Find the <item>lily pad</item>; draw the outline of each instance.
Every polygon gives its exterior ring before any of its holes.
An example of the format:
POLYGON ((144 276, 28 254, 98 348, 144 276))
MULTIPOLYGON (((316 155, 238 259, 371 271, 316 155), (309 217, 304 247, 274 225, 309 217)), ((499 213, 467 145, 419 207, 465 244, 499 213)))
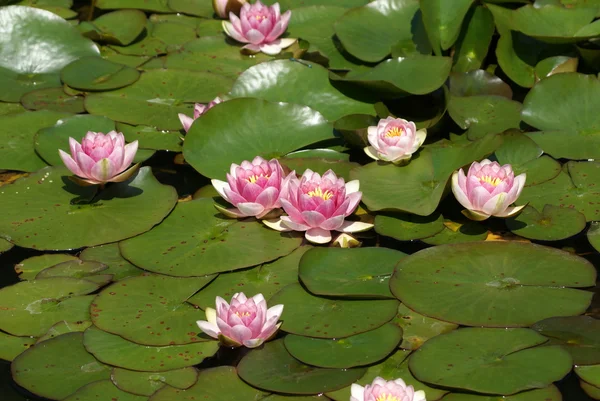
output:
POLYGON ((135 343, 156 346, 186 344, 207 340, 198 336, 196 321, 204 319, 203 313, 193 306, 187 303, 187 299, 211 281, 215 276, 196 278, 179 278, 153 275, 126 278, 104 289, 94 300, 91 311, 92 320, 95 326, 107 332, 118 335, 135 343))
POLYGON ((270 299, 270 304, 285 304, 285 312, 282 317, 283 324, 280 329, 289 333, 305 336, 320 338, 343 338, 378 328, 389 321, 395 316, 398 304, 396 300, 346 300, 318 297, 307 292, 300 284, 296 283, 288 285, 270 299))
POLYGON ((309 291, 316 295, 343 297, 374 298, 394 298, 389 289, 389 281, 395 265, 406 255, 400 251, 384 248, 362 248, 352 249, 330 248, 314 248, 305 254, 300 261, 298 273, 299 278, 309 291))
POLYGON ((576 374, 583 380, 591 385, 595 387, 600 387, 600 365, 590 365, 588 366, 576 366, 575 369, 576 374))
POLYGON ((284 342, 286 348, 293 357, 306 364, 326 368, 351 368, 357 366, 369 365, 383 359, 396 349, 402 338, 402 329, 395 325, 390 323, 373 330, 348 337, 336 339, 324 339, 307 337, 290 334, 285 337, 284 342))
POLYGON ((203 276, 220 272, 236 270, 265 263, 290 253, 300 245, 302 238, 298 235, 279 232, 268 228, 258 221, 229 219, 224 217, 215 210, 213 199, 203 198, 187 202, 180 202, 172 213, 157 227, 145 234, 120 243, 120 249, 123 256, 134 264, 152 272, 176 276, 203 276), (231 252, 231 244, 235 244, 236 252, 231 252))
POLYGON ((529 329, 502 329, 466 328, 435 337, 427 342, 411 356, 409 364, 411 370, 417 378, 431 384, 490 394, 510 395, 525 390, 545 387, 565 376, 572 369, 572 361, 568 352, 557 346, 535 347, 546 342, 546 338, 529 329))
POLYGON ((589 242, 595 250, 596 249, 599 253, 600 251, 600 222, 592 222, 589 229, 588 228, 587 237, 589 242))
POLYGON ((117 89, 131 84, 138 80, 140 73, 136 69, 98 57, 85 57, 77 60, 65 67, 61 73, 61 80, 66 84, 73 88, 89 91, 103 91, 117 89))
POLYGON ((63 262, 73 260, 77 260, 77 257, 67 254, 51 253, 53 254, 45 254, 28 258, 15 265, 15 271, 19 276, 19 280, 33 280, 39 272, 49 267, 51 267, 63 262))
POLYGON ((529 239, 550 241, 554 241, 569 238, 581 232, 586 226, 586 217, 577 210, 546 204, 541 212, 531 206, 527 206, 519 215, 506 221, 507 226, 513 233, 529 239))
POLYGON ((495 327, 513 327, 528 326, 547 317, 576 315, 583 313, 589 306, 593 293, 566 287, 586 287, 595 285, 596 272, 587 260, 563 251, 532 244, 512 242, 476 242, 472 243, 437 246, 420 251, 400 261, 390 282, 391 291, 408 307, 424 315, 454 323, 465 325, 495 327))
POLYGON ((78 96, 70 96, 65 93, 62 88, 46 88, 29 92, 22 97, 21 98, 21 103, 26 109, 33 110, 40 110, 42 109, 75 114, 84 112, 85 110, 83 106, 83 98, 78 96))
POLYGON ((492 13, 486 7, 482 6, 476 6, 472 13, 468 13, 463 24, 462 30, 456 43, 456 49, 453 59, 454 61, 453 72, 465 72, 480 69, 488 53, 490 44, 495 30, 492 13))
POLYGON ((198 377, 198 371, 192 367, 163 372, 140 372, 128 370, 120 368, 114 368, 111 375, 111 380, 116 387, 129 393, 144 396, 151 396, 157 391, 167 386, 185 390, 195 384, 198 377))
POLYGON ((108 266, 108 268, 105 273, 113 275, 113 279, 116 281, 129 277, 138 276, 145 273, 145 271, 132 264, 122 257, 117 243, 116 243, 93 247, 88 247, 78 256, 82 260, 95 261, 100 262, 108 266))
POLYGON ((66 401, 93 401, 98 399, 101 397, 110 397, 111 400, 128 401, 147 401, 147 397, 132 394, 121 390, 114 385, 109 379, 105 380, 102 380, 87 384, 78 389, 75 393, 64 399, 66 401))
POLYGON ((0 239, 0 254, 1 254, 11 249, 15 245, 10 242, 4 239, 0 239))
POLYGON ((394 323, 403 329, 403 337, 400 347, 404 349, 413 350, 417 349, 428 340, 438 335, 447 333, 456 329, 459 325, 432 318, 420 314, 410 309, 405 304, 400 304, 397 316, 394 323))
POLYGON ((94 20, 92 23, 96 30, 86 36, 98 41, 106 42, 125 46, 133 42, 144 30, 146 26, 146 16, 141 10, 125 9, 104 14, 94 20))
POLYGON ((481 241, 485 240, 488 234, 488 230, 486 226, 478 222, 465 219, 457 222, 448 219, 444 219, 444 228, 438 233, 430 237, 423 238, 420 240, 429 245, 434 245, 455 244, 481 241))
POLYGON ((458 38, 461 29, 462 23, 474 0, 460 0, 451 3, 443 0, 425 0, 421 2, 420 7, 423 16, 423 20, 429 39, 436 54, 441 54, 441 50, 446 50, 450 48, 458 38))
POLYGON ((20 246, 39 249, 70 249, 103 244, 116 241, 136 235, 146 231, 159 222, 170 212, 176 202, 177 198, 174 188, 159 183, 152 175, 149 167, 141 168, 135 176, 124 182, 112 185, 96 195, 96 187, 79 187, 65 177, 71 173, 65 168, 47 167, 19 181, 0 192, 0 203, 12 210, 11 214, 0 215, 0 236, 10 239, 20 246), (51 235, 60 226, 69 227, 69 231, 62 231, 62 236, 51 235), (92 203, 77 203, 78 199, 89 200, 95 198, 92 203), (121 219, 126 219, 128 224, 114 224, 121 219), (95 230, 89 230, 90 221, 94 221, 95 230))
POLYGON ((187 0, 168 0, 168 6, 174 11, 178 13, 182 13, 206 18, 212 18, 214 14, 213 6, 211 2, 206 0, 194 1, 191 2, 187 0))
POLYGON ((219 346, 216 341, 208 341, 184 345, 177 345, 158 347, 141 345, 129 341, 119 336, 105 332, 91 325, 84 333, 84 343, 86 350, 95 356, 98 360, 116 367, 132 370, 142 371, 161 372, 188 367, 201 363, 204 359, 213 355, 217 350, 219 346))
POLYGON ((123 133, 127 142, 131 142, 138 140, 140 148, 144 149, 165 150, 178 152, 182 152, 182 136, 179 130, 175 131, 171 131, 159 130, 153 127, 143 125, 133 126, 121 123, 117 123, 117 130, 123 133))
POLYGON ((1 332, 0 333, 0 359, 7 361, 11 361, 17 357, 20 354, 36 343, 36 339, 31 337, 26 336, 22 337, 14 336, 1 332))
POLYGON ((413 214, 403 213, 378 214, 375 218, 375 230, 378 234, 390 237, 402 241, 406 241, 425 238, 433 236, 441 232, 445 228, 443 224, 443 217, 439 214, 434 213, 428 216, 418 216, 413 214))
POLYGON ((496 401, 500 400, 505 401, 562 401, 563 398, 561 393, 556 386, 552 385, 545 388, 525 391, 514 395, 506 396, 492 396, 478 395, 463 393, 451 393, 446 395, 443 400, 446 401, 496 401))
POLYGON ((265 344, 262 348, 254 349, 241 360, 237 367, 238 374, 245 381, 253 386, 264 390, 292 394, 318 394, 339 389, 348 385, 360 378, 366 372, 365 368, 339 369, 331 369, 309 366, 301 363, 291 356, 285 348, 283 340, 277 340, 265 344))
POLYGON ((36 280, 45 278, 60 277, 84 278, 90 281, 96 282, 100 285, 103 285, 111 281, 113 275, 107 274, 104 272, 108 267, 100 262, 90 261, 73 260, 60 263, 54 266, 45 269, 39 272, 36 277, 36 280), (108 281, 100 280, 94 280, 95 277, 101 277, 104 276, 108 276, 108 281))
POLYGON ((86 384, 110 378, 110 368, 96 360, 93 356, 88 353, 83 346, 83 333, 69 333, 44 342, 29 349, 14 360, 11 369, 13 378, 17 384, 38 396, 57 400, 61 400, 70 395, 86 384))
POLYGON ((75 332, 83 332, 93 324, 90 320, 77 321, 75 322, 69 322, 64 320, 55 324, 41 337, 37 338, 36 343, 37 344, 42 342, 59 336, 65 334, 75 332))
POLYGON ((96 7, 107 10, 116 9, 137 9, 147 11, 159 12, 166 13, 172 13, 173 11, 168 6, 168 0, 97 0, 96 7))

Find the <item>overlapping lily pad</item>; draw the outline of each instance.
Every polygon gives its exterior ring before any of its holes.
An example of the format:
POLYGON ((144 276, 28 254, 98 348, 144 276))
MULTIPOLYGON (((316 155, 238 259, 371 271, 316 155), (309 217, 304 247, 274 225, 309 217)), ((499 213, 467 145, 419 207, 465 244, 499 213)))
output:
POLYGON ((435 235, 421 239, 425 244, 434 245, 455 244, 482 241, 487 238, 489 232, 486 226, 477 222, 462 218, 460 221, 453 221, 449 219, 444 219, 444 228, 435 235))
POLYGON ((451 47, 458 38, 462 24, 462 22, 474 1, 472 0, 461 0, 450 3, 443 0, 425 0, 420 3, 420 8, 423 16, 423 20, 429 39, 436 54, 440 54, 442 50, 446 50, 451 47))
POLYGON ((141 10, 125 9, 104 14, 94 20, 90 25, 91 31, 84 32, 84 35, 98 41, 106 42, 119 45, 127 45, 131 43, 144 31, 146 24, 146 16, 141 10))
POLYGON ((19 280, 33 280, 40 271, 66 261, 77 260, 77 257, 69 254, 49 253, 50 254, 45 254, 28 258, 15 265, 15 271, 19 276, 19 280))
POLYGON ((568 287, 582 288, 595 285, 596 271, 586 259, 562 251, 537 245, 512 242, 477 242, 473 243, 440 246, 423 250, 404 259, 398 264, 390 282, 391 291, 408 307, 427 316, 463 325, 498 327, 528 326, 547 317, 576 315, 583 313, 590 303, 593 293, 568 287))
POLYGON ((398 315, 393 322, 403 329, 403 337, 400 347, 404 349, 413 350, 417 349, 432 337, 449 332, 456 329, 458 325, 453 323, 449 323, 441 320, 431 318, 420 314, 410 309, 406 305, 401 304, 398 309, 398 315))
POLYGON ((133 126, 121 123, 117 123, 117 130, 123 133, 127 142, 133 142, 134 140, 138 140, 140 148, 145 149, 176 151, 180 152, 182 149, 182 142, 183 138, 179 130, 173 131, 158 130, 156 128, 144 125, 133 126))
POLYGON ((36 345, 42 342, 59 336, 65 334, 75 332, 83 332, 93 324, 90 320, 83 320, 71 322, 64 320, 55 324, 42 336, 37 338, 36 345))
POLYGON ((145 271, 132 264, 121 256, 117 242, 116 243, 93 247, 87 247, 79 256, 80 260, 84 260, 100 262, 108 266, 108 268, 105 273, 113 275, 113 279, 117 281, 127 277, 138 276, 146 272, 145 271))
POLYGON ((91 401, 96 400, 101 397, 110 397, 111 400, 128 401, 146 401, 148 397, 133 394, 123 391, 118 388, 109 380, 100 380, 84 385, 69 397, 65 398, 65 401, 91 401))
POLYGON ((588 228, 587 237, 589 242, 596 250, 600 252, 600 222, 592 222, 589 229, 588 228))
POLYGON ((590 385, 600 389, 600 365, 590 365, 588 366, 576 366, 575 371, 580 378, 590 385))
POLYGON ((541 212, 531 206, 527 206, 518 216, 510 219, 506 222, 508 228, 514 233, 523 237, 538 240, 544 240, 548 241, 565 239, 575 235, 582 231, 586 226, 586 219, 584 215, 576 210, 552 205, 546 204, 541 212))
POLYGON ((165 13, 169 13, 173 11, 168 6, 168 0, 97 0, 96 6, 101 9, 111 10, 112 9, 138 9, 146 11, 160 12, 165 13))
POLYGON ((35 344, 36 340, 33 338, 26 336, 21 337, 17 336, 13 336, 0 331, 0 359, 7 361, 11 361, 19 355, 30 347, 35 344))
POLYGON ((101 91, 117 89, 131 84, 138 80, 140 73, 134 68, 112 62, 99 57, 85 57, 77 60, 65 67, 61 73, 61 80, 66 84, 73 88, 89 91, 101 91))
POLYGON ((82 113, 85 111, 83 105, 83 98, 76 96, 70 96, 65 93, 62 88, 44 88, 46 89, 35 90, 27 93, 21 97, 20 101, 25 108, 29 110, 48 110, 67 113, 82 113))
POLYGON ((398 240, 403 241, 419 239, 430 237, 441 232, 444 228, 442 214, 433 214, 429 216, 418 216, 413 214, 403 213, 389 213, 387 214, 378 214, 375 219, 375 229, 378 234, 391 237, 398 240))
POLYGON ((456 45, 456 50, 453 57, 454 61, 453 72, 466 72, 479 69, 482 65, 487 55, 492 37, 495 31, 492 14, 485 6, 476 6, 472 12, 466 15, 462 30, 458 38, 456 45))
POLYGON ((168 386, 180 389, 186 389, 195 384, 198 377, 198 371, 192 367, 163 372, 140 372, 128 370, 120 368, 113 368, 111 375, 111 380, 115 386, 122 390, 132 394, 146 396, 150 396, 163 387, 168 386))
POLYGON ((560 401, 563 399, 561 394, 557 387, 552 385, 545 388, 530 390, 508 396, 498 396, 494 395, 490 396, 469 394, 470 393, 452 393, 448 394, 444 397, 444 401, 496 401, 500 399, 504 401, 560 401))

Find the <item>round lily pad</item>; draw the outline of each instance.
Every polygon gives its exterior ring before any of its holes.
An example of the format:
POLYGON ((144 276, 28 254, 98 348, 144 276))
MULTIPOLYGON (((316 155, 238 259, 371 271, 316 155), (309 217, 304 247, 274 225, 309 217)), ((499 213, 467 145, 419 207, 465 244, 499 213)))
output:
POLYGON ((476 242, 470 243, 438 246, 420 251, 401 260, 390 281, 391 291, 408 307, 427 316, 463 325, 502 327, 528 326, 547 317, 576 315, 584 312, 590 303, 593 293, 566 287, 586 287, 595 285, 596 272, 587 260, 563 251, 532 244, 512 242, 476 242))
POLYGON ((99 262, 91 261, 71 260, 73 261, 66 261, 45 269, 41 271, 37 274, 35 280, 39 279, 55 277, 64 277, 83 278, 98 283, 99 285, 103 285, 111 281, 113 275, 107 274, 103 271, 107 270, 107 266, 99 262), (101 278, 104 276, 109 276, 107 281, 102 280, 98 281, 93 278, 99 277, 101 278))
POLYGON ((140 74, 136 69, 104 59, 100 57, 84 57, 73 62, 64 68, 61 73, 61 80, 66 84, 73 88, 89 91, 103 91, 117 89, 131 84, 138 80, 140 74))
POLYGON ((174 12, 167 6, 168 0, 97 0, 96 7, 107 10, 116 9, 137 9, 147 11, 157 12, 164 13, 169 13, 174 12))
POLYGON ((82 320, 89 320, 89 306, 93 296, 80 296, 98 290, 99 285, 88 280, 64 277, 57 277, 38 280, 25 281, 3 288, 0 292, 0 304, 4 307, 0 308, 0 329, 17 336, 40 336, 46 333, 49 328, 56 323, 63 320, 75 321, 82 320))
POLYGON ((525 390, 545 387, 565 376, 572 369, 572 360, 567 351, 557 346, 535 347, 546 342, 546 338, 529 329, 503 329, 465 328, 432 338, 411 356, 409 364, 411 370, 417 379, 436 385, 462 389, 487 394, 495 394, 510 395, 525 390))
POLYGON ((20 246, 39 249, 71 249, 117 241, 146 231, 159 222, 168 214, 176 202, 177 196, 174 188, 159 183, 153 176, 149 167, 142 168, 135 176, 124 182, 113 184, 97 194, 95 186, 79 187, 66 178, 72 174, 64 167, 47 167, 0 190, 0 203, 11 209, 11 213, 0 216, 0 235, 10 239, 20 246), (69 230, 63 230, 61 236, 51 235, 58 227, 69 227, 69 230), (115 224, 120 220, 127 221, 127 224, 115 224), (93 220, 94 230, 89 230, 93 220))
POLYGON ((534 324, 531 328, 550 339, 550 343, 560 345, 568 351, 571 355, 575 364, 580 365, 589 365, 600 364, 600 321, 588 316, 576 316, 572 317, 554 317, 543 320, 534 324))
POLYGON ((84 347, 99 360, 110 365, 130 370, 160 372, 189 367, 201 363, 204 359, 213 355, 219 346, 217 341, 209 341, 183 345, 177 345, 158 347, 142 345, 131 342, 119 336, 105 332, 91 325, 84 333, 84 347))
POLYGON ((64 334, 75 332, 83 332, 92 325, 92 322, 89 320, 70 322, 64 320, 55 324, 42 336, 37 338, 36 344, 40 343, 47 340, 57 337, 64 334))
POLYGON ((109 380, 100 380, 83 386, 70 396, 64 399, 66 401, 93 401, 97 400, 101 397, 107 399, 123 401, 147 401, 147 397, 133 394, 123 391, 118 388, 109 380))
POLYGON ((187 202, 180 202, 172 213, 158 226, 146 233, 121 243, 120 249, 123 256, 136 265, 153 272, 175 276, 203 276, 219 272, 230 271, 248 267, 271 261, 279 257, 287 255, 300 245, 301 239, 300 235, 279 232, 268 228, 258 221, 226 218, 217 212, 211 198, 202 198, 187 202), (230 252, 234 244, 237 252, 230 252))
POLYGON ((104 14, 97 18, 93 22, 93 26, 97 29, 96 34, 86 35, 95 40, 126 46, 134 41, 144 30, 146 26, 146 16, 141 10, 125 9, 104 14))
POLYGON ((420 8, 422 13, 424 25, 433 48, 436 50, 436 54, 441 53, 441 50, 446 50, 450 48, 458 38, 461 29, 462 23, 474 0, 461 0, 450 3, 443 0, 426 0, 421 2, 420 8))
POLYGON ((588 228, 587 237, 589 242, 595 250, 596 249, 599 253, 600 251, 600 222, 591 222, 589 230, 588 228))
POLYGON ((277 340, 265 344, 262 348, 254 349, 241 360, 237 367, 239 376, 250 385, 264 390, 292 394, 318 394, 339 389, 348 385, 360 378, 366 372, 365 368, 339 369, 328 369, 305 365, 293 358, 285 348, 283 340, 277 340))
POLYGON ((120 368, 114 368, 111 375, 111 380, 115 386, 122 390, 132 394, 146 396, 150 396, 163 387, 168 386, 180 389, 186 389, 195 384, 198 377, 198 372, 193 366, 176 370, 161 372, 140 372, 128 370, 120 368))
POLYGON ((288 285, 270 299, 270 304, 284 304, 285 310, 281 320, 283 321, 282 330, 293 334, 321 338, 341 338, 350 336, 375 329, 390 321, 396 314, 398 303, 394 300, 344 300, 318 297, 307 292, 300 284, 296 283, 288 285))
POLYGON ((33 280, 39 272, 49 267, 51 267, 63 262, 73 260, 77 260, 77 257, 68 254, 52 253, 45 254, 28 258, 15 265, 15 271, 19 276, 19 280, 33 280))
POLYGON ((402 338, 402 329, 390 323, 373 330, 345 338, 333 339, 323 339, 300 336, 291 334, 286 336, 284 340, 285 347, 293 357, 306 364, 326 368, 347 368, 372 364, 383 359, 396 349, 402 338))
POLYGON ((214 276, 198 278, 179 278, 153 275, 126 278, 104 289, 94 300, 91 311, 92 321, 99 328, 110 333, 116 334, 135 343, 156 346, 166 345, 185 344, 207 340, 198 336, 198 328, 195 322, 204 319, 204 314, 186 302, 187 299, 213 279, 214 276))
POLYGON ((528 206, 517 216, 506 221, 507 227, 514 233, 523 237, 538 240, 553 241, 568 238, 577 234, 583 230, 586 226, 586 220, 585 216, 576 210, 546 204, 541 213, 532 206, 528 206))
POLYGON ((486 239, 488 235, 488 230, 486 226, 478 222, 472 221, 465 219, 459 222, 455 222, 450 220, 445 219, 444 224, 444 228, 438 233, 430 237, 423 238, 420 240, 429 245, 457 244, 461 243, 482 241, 486 239))
POLYGON ((396 264, 406 255, 400 251, 384 248, 361 248, 353 249, 331 248, 314 248, 306 253, 300 261, 298 273, 299 278, 309 291, 316 295, 367 298, 394 298, 389 289, 389 279, 396 264))
POLYGON ((168 6, 174 11, 181 13, 207 18, 212 18, 214 14, 213 5, 208 1, 201 1, 191 2, 184 0, 168 0, 168 6))
MULTIPOLYGON (((502 396, 500 399, 504 401, 562 401, 563 399, 562 395, 556 386, 552 385, 545 388, 530 390, 508 396, 502 396)), ((493 396, 477 395, 465 393, 451 393, 444 396, 444 401, 498 401, 500 397, 495 395, 493 396)))
POLYGON ((3 332, 0 332, 0 359, 7 361, 11 361, 19 355, 30 347, 35 344, 36 340, 35 338, 25 336, 23 337, 14 336, 7 334, 3 332))
POLYGON ((201 371, 195 384, 190 388, 183 390, 167 386, 155 393, 152 397, 152 401, 185 401, 197 399, 203 399, 209 401, 228 401, 232 399, 241 400, 257 400, 262 398, 266 393, 250 386, 245 383, 239 378, 235 368, 231 366, 222 366, 206 369, 201 371))
POLYGON ((600 387, 600 365, 590 365, 588 366, 576 366, 575 369, 576 374, 583 380, 591 385, 596 387, 600 387))
POLYGON ((431 318, 420 314, 410 309, 405 304, 400 304, 397 316, 394 322, 403 329, 403 337, 400 347, 404 349, 413 350, 418 349, 420 346, 431 338, 441 334, 447 333, 456 329, 459 325, 431 318))
POLYGON ((113 280, 117 281, 127 277, 138 276, 146 272, 145 271, 132 264, 121 256, 118 244, 116 243, 93 247, 88 247, 78 256, 82 260, 101 262, 109 267, 104 273, 113 275, 113 280))
POLYGON ((25 108, 31 110, 40 110, 42 109, 75 114, 84 112, 85 110, 83 106, 83 98, 78 96, 70 96, 65 93, 62 88, 47 88, 29 92, 22 96, 20 101, 25 108))
POLYGON ((15 359, 11 366, 12 376, 16 383, 27 390, 41 397, 59 400, 64 399, 86 384, 109 378, 110 374, 110 368, 96 360, 93 356, 86 351, 82 343, 83 333, 69 333, 52 339, 30 348, 15 359))
POLYGON ((123 133, 127 142, 131 142, 138 140, 140 148, 146 149, 165 150, 178 152, 182 152, 182 145, 183 137, 179 130, 171 131, 159 130, 153 127, 143 125, 133 126, 121 123, 117 123, 117 130, 123 133))
POLYGON ((428 216, 418 216, 413 214, 403 213, 390 213, 386 214, 378 214, 375 218, 375 230, 378 234, 390 237, 401 241, 405 241, 426 238, 435 235, 444 230, 443 217, 439 214, 434 213, 428 216))

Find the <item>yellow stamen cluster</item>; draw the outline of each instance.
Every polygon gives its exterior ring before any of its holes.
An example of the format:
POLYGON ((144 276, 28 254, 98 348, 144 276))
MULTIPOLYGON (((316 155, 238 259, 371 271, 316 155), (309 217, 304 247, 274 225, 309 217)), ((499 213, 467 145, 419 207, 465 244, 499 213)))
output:
POLYGON ((306 194, 312 197, 319 197, 323 199, 324 200, 328 200, 332 198, 333 197, 333 193, 327 189, 324 193, 323 191, 319 186, 312 191, 310 191, 306 194))
POLYGON ((239 317, 247 317, 251 315, 249 312, 245 312, 241 313, 239 312, 235 312, 235 314, 239 317))
POLYGON ((259 14, 260 15, 255 15, 255 19, 260 22, 261 22, 266 19, 267 19, 267 16, 259 14))
POLYGON ((387 137, 398 137, 403 135, 404 134, 404 130, 402 128, 394 127, 390 129, 385 133, 386 138, 387 137))
POLYGON ((247 182, 251 183, 255 183, 257 182, 259 178, 264 178, 268 180, 270 177, 270 175, 261 174, 259 175, 253 175, 246 179, 247 182))
POLYGON ((485 182, 493 186, 495 186, 499 185, 502 181, 501 179, 497 177, 493 178, 491 176, 487 176, 487 175, 479 178, 480 182, 485 182))
POLYGON ((376 401, 400 401, 400 399, 393 395, 384 393, 385 394, 380 394, 376 399, 376 401))

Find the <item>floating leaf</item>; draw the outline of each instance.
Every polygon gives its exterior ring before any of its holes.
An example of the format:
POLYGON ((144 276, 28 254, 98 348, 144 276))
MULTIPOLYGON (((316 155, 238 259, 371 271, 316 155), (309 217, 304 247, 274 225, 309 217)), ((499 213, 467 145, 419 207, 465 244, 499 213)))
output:
POLYGON ((599 253, 600 251, 600 222, 592 222, 589 229, 588 228, 587 237, 589 242, 595 250, 596 249, 599 253))
POLYGON ((595 387, 600 387, 600 365, 591 365, 589 366, 576 366, 575 369, 576 374, 583 380, 591 385, 595 387))
POLYGON ((116 243, 93 247, 88 247, 78 256, 82 260, 95 261, 100 262, 108 266, 108 269, 104 272, 107 274, 112 274, 114 281, 117 281, 127 277, 138 276, 146 272, 145 271, 132 264, 122 257, 117 243, 116 243))
POLYGON ((49 267, 51 267, 63 262, 73 260, 77 260, 77 257, 67 254, 51 253, 53 254, 45 254, 28 258, 15 265, 15 271, 19 276, 19 280, 33 280, 39 272, 49 267))
POLYGON ((420 314, 410 309, 406 305, 401 304, 398 309, 398 313, 394 322, 403 329, 403 338, 400 347, 405 349, 412 350, 418 349, 420 346, 431 338, 441 334, 444 334, 456 329, 458 325, 431 318, 420 314))
POLYGON ((125 9, 104 14, 94 20, 92 23, 95 30, 90 33, 85 35, 97 41, 101 41, 126 46, 133 42, 144 30, 146 26, 146 15, 139 10, 125 9))
POLYGON ((35 344, 36 340, 35 338, 24 336, 26 337, 22 337, 14 336, 1 332, 0 333, 0 359, 7 361, 11 361, 19 355, 30 347, 35 344))
POLYGON ((46 88, 44 89, 36 90, 29 92, 21 97, 21 102, 26 109, 33 110, 39 110, 43 109, 67 113, 83 113, 85 110, 83 106, 83 98, 76 96, 70 96, 65 93, 62 88, 46 88))
POLYGON ((136 69, 98 57, 85 57, 77 60, 65 67, 61 73, 61 80, 66 84, 73 88, 89 91, 103 91, 116 89, 130 85, 139 79, 140 74, 136 69))
POLYGON ((182 148, 182 136, 179 130, 175 131, 171 131, 159 130, 153 127, 143 125, 133 126, 121 123, 117 123, 117 131, 123 133, 127 142, 131 142, 138 140, 140 148, 147 149, 164 150, 181 152, 182 148))
POLYGON ((458 38, 461 29, 462 23, 474 0, 461 0, 450 3, 443 0, 423 0, 420 5, 423 17, 423 21, 430 41, 437 55, 442 51, 450 48, 458 38))
POLYGON ((444 401, 497 401, 500 399, 503 401, 562 401, 562 395, 556 386, 551 385, 545 388, 525 391, 514 395, 506 396, 490 396, 478 395, 463 393, 452 393, 448 394, 444 397, 444 401))
POLYGON ((480 69, 488 53, 490 44, 495 30, 492 13, 485 7, 481 6, 476 6, 472 12, 467 14, 463 27, 456 44, 456 49, 453 59, 454 61, 453 72, 465 72, 480 69))
POLYGON ((114 9, 138 9, 148 11, 167 13, 174 12, 167 6, 168 0, 97 0, 96 7, 107 10, 114 9))
POLYGON ((128 370, 120 368, 114 368, 111 375, 111 380, 115 386, 122 390, 132 394, 146 396, 150 396, 160 389, 168 386, 180 389, 186 389, 195 384, 198 377, 198 371, 192 367, 188 367, 180 369, 162 372, 140 372, 128 370))
POLYGON ((477 222, 464 219, 459 222, 457 222, 445 219, 444 224, 444 228, 438 233, 430 237, 423 238, 420 240, 429 245, 438 245, 474 242, 485 240, 488 234, 488 229, 483 225, 477 222))
POLYGON ((444 230, 443 219, 440 214, 434 214, 427 216, 418 216, 413 214, 403 213, 378 214, 375 219, 375 230, 378 234, 390 237, 401 241, 405 241, 425 238, 433 236, 444 230))
POLYGON ((559 240, 571 237, 582 231, 586 226, 586 219, 584 215, 577 211, 572 209, 546 204, 541 212, 531 206, 527 206, 518 216, 511 218, 506 221, 507 226, 513 233, 529 239, 551 241, 559 240))
POLYGON ((70 396, 64 399, 66 401, 91 401, 99 399, 101 397, 110 397, 111 400, 128 401, 146 401, 147 397, 136 395, 123 391, 118 388, 109 380, 100 380, 83 386, 70 396))
POLYGON ((83 332, 93 324, 90 320, 86 320, 73 322, 68 322, 64 320, 55 324, 42 336, 37 339, 36 344, 40 343, 47 340, 57 337, 64 334, 75 332, 83 332))

